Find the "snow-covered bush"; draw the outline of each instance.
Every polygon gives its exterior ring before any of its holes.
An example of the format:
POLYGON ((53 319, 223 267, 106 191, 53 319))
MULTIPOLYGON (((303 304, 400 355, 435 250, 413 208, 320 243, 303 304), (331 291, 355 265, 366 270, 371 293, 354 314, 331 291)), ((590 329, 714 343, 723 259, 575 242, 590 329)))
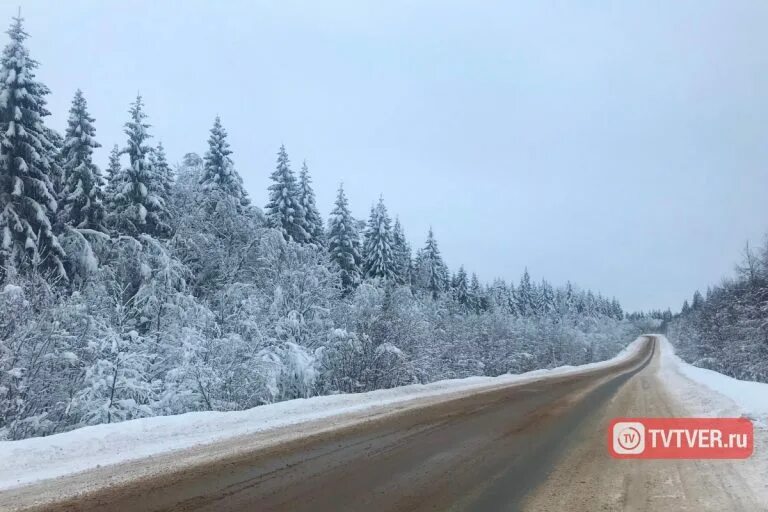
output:
POLYGON ((267 387, 271 394, 272 400, 279 401, 297 398, 307 398, 316 394, 317 364, 317 357, 306 348, 293 342, 286 342, 263 352, 262 358, 270 364, 267 370, 269 376, 267 387))

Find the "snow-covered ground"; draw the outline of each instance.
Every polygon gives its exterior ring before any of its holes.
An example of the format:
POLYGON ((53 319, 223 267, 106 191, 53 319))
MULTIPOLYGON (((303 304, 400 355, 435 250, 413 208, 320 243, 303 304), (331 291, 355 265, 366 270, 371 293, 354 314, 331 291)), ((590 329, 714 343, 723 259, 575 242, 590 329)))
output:
POLYGON ((743 461, 734 461, 732 468, 764 503, 768 503, 768 384, 738 380, 713 371, 696 367, 684 362, 675 353, 672 345, 665 337, 661 336, 661 356, 659 375, 665 384, 665 388, 691 417, 746 417, 751 418, 755 427, 754 436, 755 449, 751 457, 743 461))
POLYGON ((568 366, 516 375, 504 375, 496 378, 480 377, 441 381, 425 385, 413 385, 358 394, 343 394, 286 401, 237 412, 198 412, 173 416, 138 419, 115 424, 96 425, 46 437, 0 442, 0 490, 7 489, 104 466, 222 441, 244 435, 258 433, 315 420, 350 414, 382 411, 393 406, 421 406, 426 399, 449 399, 458 395, 513 384, 524 383, 558 375, 572 375, 602 368, 630 358, 641 348, 643 338, 638 338, 612 360, 575 367, 568 366))
POLYGON ((757 427, 764 429, 768 428, 768 384, 734 379, 714 371, 693 366, 683 361, 675 354, 672 344, 661 335, 661 359, 660 372, 663 379, 669 384, 668 389, 673 394, 693 412, 705 416, 718 416, 725 417, 746 416, 753 420, 757 427))

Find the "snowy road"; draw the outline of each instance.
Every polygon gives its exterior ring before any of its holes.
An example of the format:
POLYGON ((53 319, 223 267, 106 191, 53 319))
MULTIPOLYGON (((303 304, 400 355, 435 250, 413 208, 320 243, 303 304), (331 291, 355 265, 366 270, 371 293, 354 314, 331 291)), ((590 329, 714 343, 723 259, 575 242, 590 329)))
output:
MULTIPOLYGON (((662 461, 621 461, 609 459, 604 443, 607 421, 616 416, 675 416, 688 412, 667 392, 659 374, 661 342, 649 337, 642 349, 629 359, 584 373, 561 375, 506 386, 381 416, 316 433, 272 445, 253 448, 240 439, 227 456, 138 481, 121 484, 62 502, 26 510, 83 510, 288 511, 505 510, 698 510, 768 511, 763 495, 755 494, 755 483, 744 477, 745 470, 760 471, 760 467, 738 466, 748 462, 662 461)), ((65 480, 3 492, 0 507, 28 503, 73 481, 65 480)), ((103 468, 79 478, 109 479, 115 468, 103 468)), ((161 457, 148 464, 163 463, 161 457)))

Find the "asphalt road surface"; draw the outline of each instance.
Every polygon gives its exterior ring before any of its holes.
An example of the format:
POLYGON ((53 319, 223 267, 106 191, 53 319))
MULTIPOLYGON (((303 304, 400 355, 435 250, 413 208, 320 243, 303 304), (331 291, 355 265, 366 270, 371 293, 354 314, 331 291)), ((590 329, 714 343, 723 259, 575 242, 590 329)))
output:
MULTIPOLYGON (((714 465, 704 461, 647 461, 610 459, 605 445, 607 422, 615 416, 673 416, 676 412, 653 368, 658 365, 659 342, 650 336, 635 358, 613 366, 574 376, 557 376, 526 384, 518 384, 387 415, 362 423, 254 450, 246 446, 223 457, 150 478, 121 483, 61 501, 24 509, 46 511, 333 511, 503 511, 692 510, 766 511, 766 505, 757 503, 728 462, 714 465)), ((0 498, 0 506, 18 498, 17 504, 28 503, 34 487, 0 498)))

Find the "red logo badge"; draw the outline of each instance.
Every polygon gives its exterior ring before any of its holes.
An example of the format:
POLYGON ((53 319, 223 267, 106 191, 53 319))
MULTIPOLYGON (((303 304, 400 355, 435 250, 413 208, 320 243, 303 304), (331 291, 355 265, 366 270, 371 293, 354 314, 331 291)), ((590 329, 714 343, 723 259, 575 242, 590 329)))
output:
POLYGON ((745 418, 617 418, 611 421, 608 430, 608 451, 613 458, 669 459, 744 459, 750 457, 754 448, 754 434, 752 422, 745 418))

